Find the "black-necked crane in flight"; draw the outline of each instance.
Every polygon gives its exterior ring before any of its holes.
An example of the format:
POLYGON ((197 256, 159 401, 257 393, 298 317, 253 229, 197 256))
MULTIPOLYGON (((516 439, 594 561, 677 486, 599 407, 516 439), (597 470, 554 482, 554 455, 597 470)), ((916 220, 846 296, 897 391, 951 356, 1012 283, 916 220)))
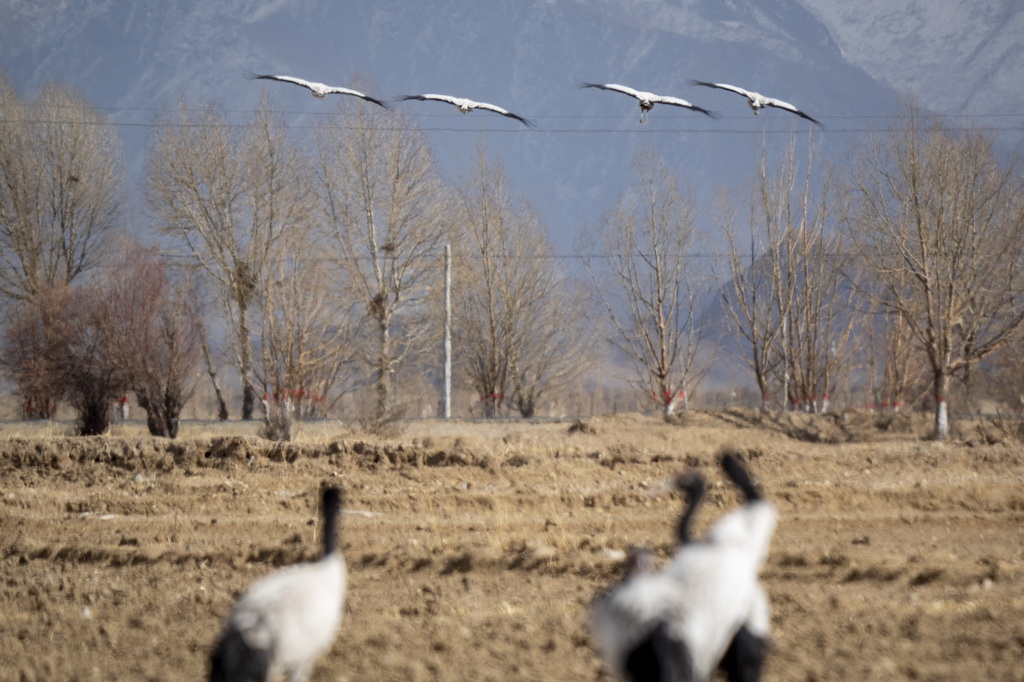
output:
POLYGON ((655 94, 650 92, 639 91, 624 85, 614 84, 579 83, 580 88, 595 88, 623 93, 638 100, 641 111, 640 125, 647 125, 647 113, 658 103, 690 109, 704 114, 712 118, 718 117, 715 113, 702 108, 680 98, 655 94))
POLYGON ((785 110, 812 122, 821 127, 825 127, 821 123, 792 104, 778 99, 768 97, 760 93, 749 91, 733 85, 695 80, 691 80, 690 84, 726 90, 744 96, 756 116, 760 109, 767 106, 785 110))
POLYGON ((535 127, 532 122, 497 105, 481 102, 477 102, 469 99, 439 94, 423 94, 421 95, 407 95, 399 97, 395 101, 406 101, 411 100, 444 102, 455 106, 460 113, 467 114, 474 109, 487 110, 518 121, 529 127, 535 127))
POLYGON ((247 77, 252 80, 259 79, 266 79, 295 84, 310 90, 313 96, 321 99, 330 94, 348 95, 357 97, 390 110, 389 104, 374 98, 362 92, 344 87, 333 86, 289 76, 277 75, 248 74, 247 77))

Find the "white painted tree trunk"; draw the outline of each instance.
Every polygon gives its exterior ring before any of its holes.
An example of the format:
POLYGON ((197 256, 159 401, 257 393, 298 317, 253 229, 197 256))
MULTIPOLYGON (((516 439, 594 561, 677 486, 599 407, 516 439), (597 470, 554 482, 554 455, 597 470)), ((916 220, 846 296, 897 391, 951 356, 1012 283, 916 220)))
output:
POLYGON ((938 402, 936 409, 936 429, 937 439, 943 441, 948 439, 949 434, 948 411, 948 406, 946 400, 942 400, 938 402))
POLYGON ((949 435, 948 398, 949 376, 943 372, 938 372, 935 377, 935 398, 936 402, 935 413, 935 436, 936 440, 943 441, 947 440, 949 435))

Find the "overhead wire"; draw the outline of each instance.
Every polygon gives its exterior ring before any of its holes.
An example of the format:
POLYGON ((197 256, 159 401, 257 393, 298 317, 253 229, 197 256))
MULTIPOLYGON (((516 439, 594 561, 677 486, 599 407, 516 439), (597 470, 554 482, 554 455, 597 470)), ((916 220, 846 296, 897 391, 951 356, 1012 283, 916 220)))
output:
MULTIPOLYGON (((675 126, 687 116, 679 114, 667 114, 652 120, 656 125, 648 127, 594 127, 514 128, 469 126, 455 127, 439 123, 460 119, 464 114, 419 113, 408 115, 417 120, 438 121, 436 125, 423 125, 414 127, 425 132, 466 133, 587 135, 592 134, 639 134, 643 135, 680 134, 712 135, 733 134, 741 135, 792 134, 794 123, 784 118, 761 118, 762 125, 755 127, 734 127, 733 122, 756 123, 749 115, 732 114, 720 115, 717 121, 730 123, 733 127, 721 128, 710 122, 700 126, 675 126)), ((91 125, 124 128, 160 128, 168 125, 186 128, 206 127, 213 124, 199 121, 183 122, 168 119, 176 110, 150 107, 97 106, 91 110, 109 114, 108 118, 83 122, 91 125), (161 120, 140 121, 118 120, 112 115, 133 112, 163 115, 161 120)), ((999 112, 982 114, 920 114, 917 118, 926 120, 963 121, 946 128, 986 132, 1024 132, 1024 118, 1020 114, 999 112), (1017 119, 1019 124, 1003 125, 996 122, 984 123, 993 119, 1017 119)), ((634 115, 551 114, 530 116, 534 121, 556 120, 630 122, 636 120, 634 115)), ((897 114, 848 114, 818 115, 825 122, 844 121, 890 122, 899 123, 901 116, 897 114)), ((858 125, 837 127, 833 124, 818 132, 825 134, 860 134, 903 130, 892 126, 858 125)), ((338 111, 320 112, 291 109, 272 109, 267 112, 277 116, 333 119, 340 115, 338 111)), ((57 124, 84 123, 79 120, 52 119, 45 121, 0 119, 0 124, 57 124)), ((287 128, 301 130, 322 127, 325 123, 289 123, 287 128)), ((234 109, 217 109, 218 113, 233 115, 251 115, 254 110, 234 109)), ((360 127, 333 122, 326 127, 343 130, 356 129, 360 127)), ((249 123, 225 122, 227 128, 246 127, 249 123)), ((30 108, 47 106, 28 102, 21 105, 30 108)), ((415 128, 398 126, 402 130, 411 130, 415 128)), ((204 111, 198 107, 189 111, 204 111)))

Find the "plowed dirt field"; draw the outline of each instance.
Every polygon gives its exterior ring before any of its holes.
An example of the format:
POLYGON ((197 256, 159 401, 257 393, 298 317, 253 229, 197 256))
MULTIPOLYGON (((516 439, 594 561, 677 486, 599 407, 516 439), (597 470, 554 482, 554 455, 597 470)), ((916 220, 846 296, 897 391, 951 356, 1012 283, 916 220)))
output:
POLYGON ((782 516, 762 578, 771 600, 774 646, 766 669, 767 680, 1024 680, 1024 446, 963 431, 953 443, 925 441, 928 417, 896 423, 854 413, 844 422, 806 417, 762 419, 752 412, 692 413, 673 424, 635 414, 596 418, 575 424, 411 422, 384 438, 325 424, 305 425, 294 445, 274 445, 246 432, 247 425, 186 426, 178 442, 149 438, 120 425, 110 436, 89 439, 23 434, 10 424, 0 425, 0 680, 202 680, 211 646, 237 592, 275 567, 317 556, 317 489, 325 482, 341 483, 346 493, 341 545, 350 570, 349 594, 341 633, 310 679, 360 681, 607 680, 588 632, 587 605, 621 576, 623 551, 640 544, 668 557, 681 500, 669 487, 675 474, 695 466, 713 483, 696 530, 738 504, 736 491, 723 483, 714 455, 722 444, 738 447, 782 516))

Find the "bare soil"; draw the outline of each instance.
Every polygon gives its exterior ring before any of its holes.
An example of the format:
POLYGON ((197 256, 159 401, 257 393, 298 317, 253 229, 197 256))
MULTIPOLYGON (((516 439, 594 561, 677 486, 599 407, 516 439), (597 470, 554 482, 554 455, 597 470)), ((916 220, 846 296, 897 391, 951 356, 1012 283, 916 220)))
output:
POLYGON ((568 423, 411 422, 384 438, 323 424, 305 426, 297 443, 275 446, 234 424, 235 434, 202 432, 200 425, 187 425, 179 442, 149 438, 122 427, 111 436, 85 439, 0 427, 0 680, 195 680, 204 677, 208 653, 236 593, 277 566, 316 557, 318 490, 324 482, 341 483, 347 495, 341 542, 351 576, 341 635, 313 671, 312 680, 607 680, 588 633, 587 605, 621 576, 623 552, 633 545, 650 546, 667 558, 681 501, 669 486, 675 474, 694 466, 714 482, 697 531, 738 502, 735 490, 722 483, 714 455, 723 444, 739 447, 782 515, 762 579, 771 598, 774 646, 767 668, 767 680, 1020 680, 1024 675, 1024 447, 966 425, 954 443, 927 441, 928 417, 859 415, 831 418, 734 412, 688 414, 674 423, 632 414, 568 423))

